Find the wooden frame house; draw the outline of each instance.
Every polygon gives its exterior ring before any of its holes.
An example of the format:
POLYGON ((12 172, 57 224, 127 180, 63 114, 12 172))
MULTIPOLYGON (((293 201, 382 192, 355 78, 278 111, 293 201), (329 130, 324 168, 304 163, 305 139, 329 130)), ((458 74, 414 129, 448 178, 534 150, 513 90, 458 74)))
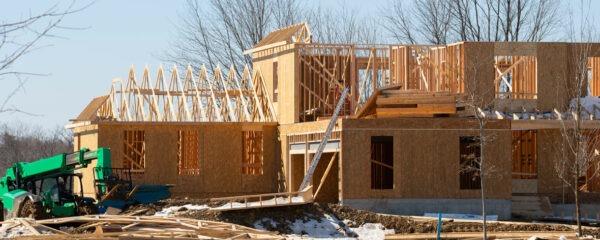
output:
MULTIPOLYGON (((174 194, 207 197, 254 193, 297 191, 338 102, 344 102, 340 115, 311 181, 313 201, 337 202, 357 208, 399 214, 421 214, 431 212, 466 213, 478 214, 480 210, 480 194, 479 175, 460 170, 472 163, 469 157, 475 154, 479 126, 472 114, 483 114, 489 119, 484 130, 495 138, 484 154, 494 173, 487 177, 488 213, 510 219, 512 195, 521 193, 542 195, 559 193, 563 186, 554 175, 552 142, 560 138, 561 122, 555 108, 569 105, 566 91, 557 82, 574 71, 568 62, 577 43, 539 43, 463 42, 445 45, 357 44, 313 43, 309 25, 303 23, 274 31, 244 54, 252 54, 253 66, 245 69, 241 80, 231 67, 227 75, 219 68, 209 77, 205 68, 196 76, 189 67, 184 79, 180 79, 175 66, 168 84, 161 68, 153 86, 146 68, 140 82, 136 77, 132 66, 127 81, 114 80, 109 95, 94 99, 70 127, 74 129, 76 150, 82 147, 109 147, 113 149, 113 165, 138 171, 134 181, 145 184, 175 184, 174 194), (475 93, 487 109, 473 109, 467 104, 469 87, 476 83, 480 87, 475 93), (347 99, 339 99, 345 87, 351 88, 347 99)), ((590 95, 598 96, 600 63, 598 54, 590 57, 590 95)), ((600 125, 594 110, 586 118, 584 128, 597 129, 600 125)), ((592 187, 600 184, 589 184, 589 191, 600 191, 592 187)), ((593 49, 600 49, 600 44, 591 44, 593 49)))

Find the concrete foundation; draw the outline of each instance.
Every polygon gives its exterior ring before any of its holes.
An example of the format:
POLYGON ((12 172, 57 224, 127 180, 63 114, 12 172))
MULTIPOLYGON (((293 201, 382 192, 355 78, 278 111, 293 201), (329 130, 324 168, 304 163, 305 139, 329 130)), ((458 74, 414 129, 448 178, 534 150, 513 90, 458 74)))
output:
MULTIPOLYGON (((381 213, 422 216, 425 213, 444 213, 467 214, 474 214, 481 215, 481 199, 343 199, 342 204, 353 208, 371 211, 381 213)), ((488 215, 498 215, 498 220, 507 220, 511 218, 511 199, 486 199, 486 211, 488 215)))
MULTIPOLYGON (((552 204, 552 207, 555 217, 559 217, 563 216, 566 217, 570 217, 574 216, 576 211, 575 204, 552 204)), ((588 219, 598 219, 600 216, 600 204, 581 204, 581 214, 582 218, 586 218, 586 214, 588 219)))

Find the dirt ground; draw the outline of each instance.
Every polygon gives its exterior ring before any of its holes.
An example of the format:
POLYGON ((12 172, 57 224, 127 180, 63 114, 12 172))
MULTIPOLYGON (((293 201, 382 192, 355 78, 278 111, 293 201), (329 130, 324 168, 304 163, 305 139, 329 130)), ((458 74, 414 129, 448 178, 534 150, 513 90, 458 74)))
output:
MULTIPOLYGON (((347 227, 358 227, 366 223, 380 223, 387 229, 394 229, 396 233, 431 233, 437 231, 437 220, 433 220, 403 216, 380 214, 362 210, 358 210, 337 204, 323 203, 312 203, 303 205, 222 212, 215 212, 207 210, 190 210, 182 208, 177 211, 178 216, 204 220, 221 221, 253 227, 256 222, 270 219, 277 224, 262 224, 266 229, 272 231, 277 231, 284 234, 292 234, 291 230, 286 222, 293 222, 300 219, 306 222, 311 219, 320 221, 325 214, 332 215, 341 220, 351 220, 347 227)), ((159 201, 155 203, 130 206, 124 210, 121 214, 152 215, 164 208, 175 206, 182 206, 186 204, 203 205, 214 207, 222 206, 226 202, 212 202, 207 199, 196 199, 172 198, 159 201)), ((499 223, 488 223, 488 231, 495 232, 518 231, 573 231, 573 226, 564 224, 522 223, 515 224, 499 223)), ((442 232, 482 232, 482 224, 474 222, 452 221, 444 221, 442 225, 442 232)), ((600 228, 589 228, 584 230, 584 235, 591 235, 595 237, 600 237, 600 228)))

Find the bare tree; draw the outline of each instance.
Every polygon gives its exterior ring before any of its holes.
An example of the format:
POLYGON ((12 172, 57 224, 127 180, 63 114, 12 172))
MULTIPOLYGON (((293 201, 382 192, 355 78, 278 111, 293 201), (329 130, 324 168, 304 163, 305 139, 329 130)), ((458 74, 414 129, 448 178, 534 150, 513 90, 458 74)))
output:
POLYGON ((413 29, 414 25, 413 16, 406 7, 405 2, 401 1, 393 1, 390 7, 386 7, 381 9, 380 11, 383 18, 382 26, 389 36, 391 38, 394 40, 402 43, 415 44, 417 40, 413 29))
POLYGON ((561 125, 560 133, 562 137, 562 142, 554 145, 557 155, 554 167, 557 177, 573 192, 579 236, 582 236, 580 200, 580 192, 585 189, 585 178, 590 179, 596 178, 600 171, 598 164, 600 144, 600 130, 596 127, 589 128, 584 126, 584 119, 588 118, 595 110, 585 102, 589 87, 588 76, 588 69, 590 57, 597 56, 599 52, 590 43, 598 39, 597 34, 590 18, 590 1, 581 1, 581 8, 576 14, 571 10, 567 32, 567 39, 578 44, 572 45, 569 64, 570 68, 559 77, 557 90, 562 89, 566 98, 558 98, 557 108, 561 125), (566 106, 564 102, 571 102, 566 106))
POLYGON ((266 36, 271 30, 297 23, 302 17, 301 5, 293 0, 235 0, 223 1, 213 0, 208 2, 193 0, 187 0, 186 10, 176 27, 179 34, 164 57, 167 60, 172 61, 184 66, 190 64, 197 70, 204 64, 208 64, 209 70, 214 70, 216 66, 234 64, 239 76, 246 65, 251 65, 252 60, 250 55, 244 55, 243 51, 250 49, 266 36))
POLYGON ((28 125, 20 122, 14 123, 0 125, 0 173, 4 173, 6 169, 10 167, 17 162, 29 162, 38 160, 43 158, 47 158, 62 153, 73 152, 73 136, 71 131, 58 126, 49 131, 37 126, 28 125))
POLYGON ((314 41, 332 43, 372 43, 377 40, 377 23, 371 18, 359 16, 358 11, 348 9, 346 5, 341 3, 333 9, 324 9, 320 5, 310 9, 305 3, 295 0, 237 0, 204 2, 195 0, 187 0, 186 10, 176 27, 179 34, 163 57, 165 60, 172 61, 184 66, 190 64, 197 70, 205 63, 210 70, 215 69, 217 65, 226 65, 233 64, 240 75, 245 65, 252 65, 252 59, 250 55, 244 55, 243 51, 250 49, 272 31, 284 27, 303 22, 308 22, 312 32, 314 41))
MULTIPOLYGON (((478 127, 478 136, 474 138, 473 145, 477 146, 479 152, 475 153, 471 156, 473 164, 461 166, 461 171, 474 172, 479 178, 481 193, 482 212, 483 224, 483 239, 487 239, 487 223, 485 178, 491 178, 497 172, 494 165, 487 162, 485 157, 486 147, 492 144, 495 140, 495 135, 485 129, 490 121, 490 116, 494 103, 490 101, 495 93, 495 88, 493 83, 491 84, 487 81, 482 81, 483 74, 481 72, 493 65, 493 62, 484 61, 487 59, 475 54, 465 61, 464 90, 467 99, 461 101, 468 109, 472 109, 474 118, 478 127)), ((482 50, 487 45, 472 45, 474 53, 484 52, 482 50)))
POLYGON ((17 87, 6 96, 4 98, 0 104, 0 113, 9 112, 18 112, 27 113, 17 107, 9 105, 11 98, 20 90, 23 88, 26 81, 25 76, 37 76, 46 75, 27 71, 12 70, 12 66, 19 60, 33 51, 40 48, 39 44, 46 38, 54 38, 59 37, 51 33, 52 31, 59 28, 63 29, 68 28, 60 25, 64 18, 68 15, 82 10, 86 8, 90 5, 75 9, 75 0, 64 9, 59 8, 58 4, 51 7, 42 13, 29 16, 16 21, 0 20, 0 80, 8 79, 17 81, 17 87))
POLYGON ((358 10, 354 9, 350 9, 341 1, 335 8, 331 9, 318 6, 308 12, 307 17, 313 36, 313 41, 324 43, 338 43, 342 44, 357 43, 367 44, 374 43, 378 40, 378 30, 377 23, 371 18, 360 15, 358 10))
POLYGON ((389 35, 398 40, 408 40, 413 44, 415 40, 435 44, 443 44, 450 41, 538 41, 546 39, 558 25, 559 19, 557 14, 559 2, 555 0, 535 0, 531 1, 515 0, 416 0, 412 1, 414 12, 403 8, 399 0, 392 3, 392 11, 386 8, 381 12, 385 16, 384 25, 389 35))

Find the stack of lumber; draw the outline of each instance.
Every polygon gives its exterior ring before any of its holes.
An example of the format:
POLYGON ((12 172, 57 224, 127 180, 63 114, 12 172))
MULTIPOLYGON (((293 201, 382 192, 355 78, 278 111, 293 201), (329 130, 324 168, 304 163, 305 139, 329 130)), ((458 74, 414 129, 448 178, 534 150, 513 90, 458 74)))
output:
POLYGON ((127 238, 131 239, 164 238, 173 238, 230 239, 282 239, 276 232, 262 231, 234 224, 220 222, 190 219, 186 218, 177 218, 150 216, 91 215, 42 220, 22 219, 13 219, 1 222, 3 232, 9 231, 16 228, 27 229, 29 233, 25 234, 27 239, 62 239, 66 238, 81 239, 113 239, 127 238), (56 229, 57 226, 74 223, 81 224, 75 231, 69 233, 56 229))
POLYGON ((415 117, 437 117, 460 116, 469 116, 473 112, 467 110, 463 103, 466 98, 466 95, 446 92, 429 92, 417 90, 392 90, 384 89, 373 94, 369 100, 364 104, 363 108, 356 117, 377 118, 415 117))
POLYGON ((211 201, 227 201, 228 203, 220 207, 212 208, 209 210, 214 211, 225 211, 249 209, 256 208, 279 207, 284 206, 301 205, 313 202, 312 186, 307 186, 304 190, 295 192, 269 193, 265 194, 247 195, 218 198, 212 198, 211 201))

